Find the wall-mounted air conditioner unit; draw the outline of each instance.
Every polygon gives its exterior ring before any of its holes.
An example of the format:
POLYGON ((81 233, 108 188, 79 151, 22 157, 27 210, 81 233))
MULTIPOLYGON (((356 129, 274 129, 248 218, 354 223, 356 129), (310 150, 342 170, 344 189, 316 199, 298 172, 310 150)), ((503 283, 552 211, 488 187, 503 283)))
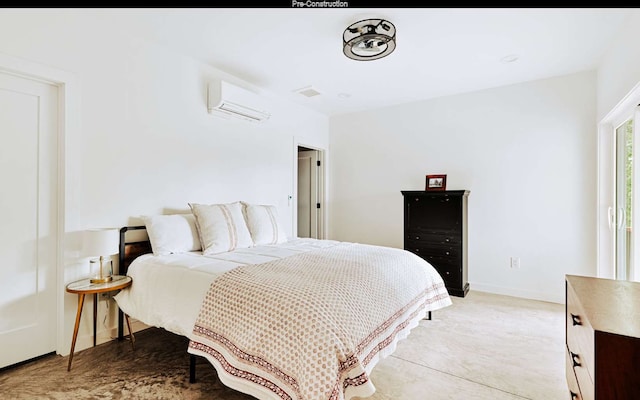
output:
POLYGON ((227 118, 237 118, 253 122, 263 122, 269 118, 270 114, 262 109, 260 105, 262 102, 258 94, 225 81, 221 80, 217 80, 210 83, 208 87, 208 111, 212 114, 227 118))

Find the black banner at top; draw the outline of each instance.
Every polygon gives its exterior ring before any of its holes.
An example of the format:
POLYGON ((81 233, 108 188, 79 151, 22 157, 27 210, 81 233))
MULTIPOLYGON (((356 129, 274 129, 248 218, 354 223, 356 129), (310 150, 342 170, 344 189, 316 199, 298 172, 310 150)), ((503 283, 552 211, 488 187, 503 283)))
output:
POLYGON ((413 8, 417 9, 442 8, 580 8, 584 9, 591 8, 630 8, 636 6, 631 1, 614 4, 609 4, 603 7, 585 7, 569 2, 551 2, 537 1, 530 4, 521 3, 516 7, 504 7, 503 2, 486 2, 474 1, 440 2, 430 1, 423 5, 416 5, 420 1, 412 0, 264 0, 252 4, 238 0, 185 0, 173 6, 157 0, 145 0, 122 2, 120 3, 116 0, 103 3, 93 2, 89 7, 78 7, 75 1, 67 4, 63 1, 49 1, 45 0, 26 2, 17 2, 11 5, 11 0, 5 0, 0 8, 35 8, 39 7, 54 8, 153 8, 157 9, 204 8, 225 8, 248 9, 253 8, 258 9, 265 8, 310 9, 379 8, 413 8))

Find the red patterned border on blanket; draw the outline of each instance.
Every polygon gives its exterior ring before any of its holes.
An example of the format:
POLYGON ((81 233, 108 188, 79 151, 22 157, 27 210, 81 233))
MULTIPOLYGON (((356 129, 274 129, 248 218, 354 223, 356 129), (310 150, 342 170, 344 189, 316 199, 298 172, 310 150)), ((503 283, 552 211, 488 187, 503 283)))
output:
MULTIPOLYGON (((441 300, 449 296, 439 290, 444 287, 444 283, 436 283, 431 287, 424 290, 418 297, 402 308, 381 324, 356 347, 357 355, 352 355, 346 360, 340 363, 339 372, 336 384, 330 395, 330 400, 335 400, 339 398, 339 390, 343 391, 350 386, 359 386, 368 382, 369 378, 365 372, 354 378, 347 378, 340 385, 340 376, 357 364, 359 354, 372 343, 378 335, 387 329, 418 302, 423 301, 418 308, 408 316, 408 318, 395 327, 391 334, 378 343, 366 356, 362 362, 366 367, 378 353, 395 341, 398 333, 406 329, 417 316, 426 309, 428 305, 441 300), (429 298, 427 294, 436 292, 441 294, 429 298)), ((299 395, 299 387, 297 381, 269 362, 260 357, 249 354, 243 351, 230 340, 223 336, 201 326, 195 325, 194 332, 224 347, 237 358, 260 368, 276 376, 291 387, 299 395)), ((247 371, 237 368, 227 361, 221 353, 206 344, 192 340, 188 343, 190 348, 198 350, 209 355, 215 359, 229 375, 249 381, 271 391, 283 400, 292 400, 290 395, 275 383, 270 380, 247 371)))

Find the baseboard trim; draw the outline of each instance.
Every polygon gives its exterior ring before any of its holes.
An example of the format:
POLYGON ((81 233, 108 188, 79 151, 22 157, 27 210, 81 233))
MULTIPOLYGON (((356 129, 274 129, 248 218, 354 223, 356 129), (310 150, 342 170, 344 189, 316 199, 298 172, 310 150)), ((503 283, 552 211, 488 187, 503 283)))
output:
POLYGON ((552 295, 547 292, 530 291, 492 285, 479 283, 470 283, 471 290, 474 291, 485 292, 516 297, 534 300, 563 304, 565 303, 564 292, 557 295, 552 295))

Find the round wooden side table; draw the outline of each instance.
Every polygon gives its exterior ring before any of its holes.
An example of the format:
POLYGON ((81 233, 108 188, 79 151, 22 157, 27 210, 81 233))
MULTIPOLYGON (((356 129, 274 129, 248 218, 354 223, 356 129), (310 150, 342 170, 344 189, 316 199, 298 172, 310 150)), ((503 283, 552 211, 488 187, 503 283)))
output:
MULTIPOLYGON (((85 295, 94 294, 93 309, 93 346, 96 346, 96 329, 97 321, 96 317, 97 313, 98 295, 102 293, 124 289, 132 284, 132 278, 128 276, 118 275, 114 275, 111 281, 100 283, 91 283, 90 277, 88 278, 70 283, 66 287, 66 292, 78 294, 78 305, 72 341, 67 370, 70 371, 82 312, 85 295)), ((134 337, 132 332, 128 315, 124 313, 131 340, 132 346, 134 345, 134 337)))

